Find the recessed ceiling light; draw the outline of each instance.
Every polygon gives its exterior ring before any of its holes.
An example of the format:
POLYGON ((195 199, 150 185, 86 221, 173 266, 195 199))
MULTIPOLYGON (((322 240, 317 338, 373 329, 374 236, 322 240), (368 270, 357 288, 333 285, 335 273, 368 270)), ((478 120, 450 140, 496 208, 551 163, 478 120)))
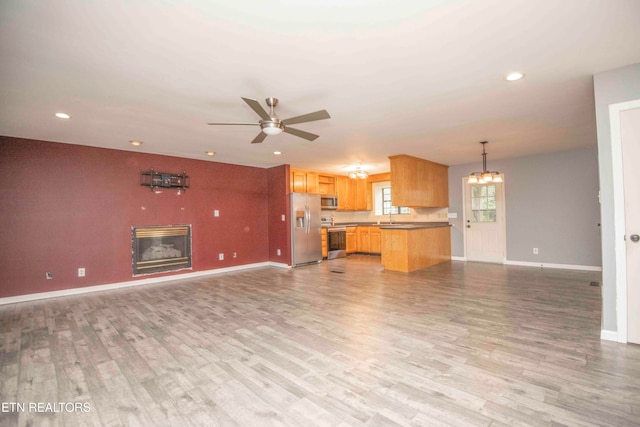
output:
POLYGON ((132 145, 136 146, 140 146, 144 143, 142 141, 136 140, 131 140, 129 141, 132 145))
POLYGON ((204 153, 209 156, 214 156, 216 153, 213 151, 208 151, 204 153))
POLYGON ((57 118, 64 119, 70 119, 71 117, 70 115, 65 113, 59 112, 57 113, 55 113, 55 115, 57 118))
POLYGON ((521 79, 525 76, 523 73, 519 72, 511 72, 513 73, 510 73, 504 78, 508 81, 516 81, 521 79))
POLYGON ((274 151, 273 154, 276 155, 280 155, 283 154, 279 151, 274 151))

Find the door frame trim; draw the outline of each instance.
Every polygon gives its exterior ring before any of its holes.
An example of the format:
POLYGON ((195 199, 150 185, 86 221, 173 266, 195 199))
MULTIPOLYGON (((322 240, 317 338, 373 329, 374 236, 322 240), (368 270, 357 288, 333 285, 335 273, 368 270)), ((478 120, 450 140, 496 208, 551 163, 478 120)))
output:
MULTIPOLYGON (((503 216, 502 226, 501 229, 503 253, 503 259, 499 262, 503 264, 507 262, 507 246, 506 223, 506 197, 505 182, 506 180, 504 174, 501 174, 503 178, 500 188, 501 196, 500 208, 502 212, 503 216)), ((466 224, 467 206, 466 193, 465 189, 468 185, 468 177, 462 177, 462 181, 463 217, 463 230, 464 260, 468 262, 467 251, 467 229, 466 224)), ((476 262, 482 262, 481 260, 476 262)))
POLYGON ((626 244, 624 237, 626 233, 624 198, 623 163, 622 152, 622 138, 620 126, 620 116, 623 111, 640 108, 640 99, 620 103, 610 104, 609 109, 613 182, 613 200, 614 220, 613 224, 614 236, 616 301, 617 325, 617 342, 627 343, 628 335, 627 305, 626 244))

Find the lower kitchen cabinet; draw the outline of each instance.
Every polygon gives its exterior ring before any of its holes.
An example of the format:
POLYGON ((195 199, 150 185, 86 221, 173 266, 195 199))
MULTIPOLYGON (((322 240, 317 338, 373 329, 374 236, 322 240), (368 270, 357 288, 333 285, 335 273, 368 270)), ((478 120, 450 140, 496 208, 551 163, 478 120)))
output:
POLYGON ((357 233, 356 231, 357 227, 346 227, 346 253, 348 254, 357 252, 357 233))
POLYGON ((377 226, 358 226, 356 231, 357 241, 357 245, 356 252, 368 254, 381 254, 381 249, 380 228, 377 226))
POLYGON ((369 228, 371 227, 365 226, 358 226, 356 231, 357 239, 357 252, 366 253, 370 253, 370 239, 369 228))
POLYGON ((321 236, 322 252, 322 256, 323 258, 327 258, 328 254, 327 232, 327 228, 322 228, 321 236))
POLYGON ((381 253, 381 235, 380 228, 376 226, 371 226, 373 227, 369 227, 369 235, 370 253, 379 254, 381 253))
POLYGON ((408 272, 451 260, 451 249, 450 228, 445 226, 433 228, 395 229, 382 229, 382 246, 381 262, 386 270, 408 272))

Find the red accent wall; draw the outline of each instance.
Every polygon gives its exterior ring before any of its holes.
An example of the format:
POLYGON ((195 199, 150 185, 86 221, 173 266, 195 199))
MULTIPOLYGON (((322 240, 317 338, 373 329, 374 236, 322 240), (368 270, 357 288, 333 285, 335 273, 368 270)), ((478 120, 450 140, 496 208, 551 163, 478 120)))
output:
POLYGON ((290 258, 288 247, 283 247, 283 257, 274 257, 271 248, 288 240, 288 228, 283 227, 279 217, 276 224, 272 212, 288 211, 287 196, 288 166, 267 169, 172 157, 0 136, 0 218, 2 226, 0 250, 0 297, 11 296, 121 282, 189 271, 133 277, 131 263, 131 226, 192 224, 192 272, 272 260, 287 263, 290 258), (190 188, 179 195, 176 189, 164 189, 160 195, 140 185, 140 172, 152 168, 160 172, 181 173, 184 169, 190 177, 190 188), (76 270, 81 267, 86 268, 86 277, 78 278, 76 270), (45 272, 53 273, 53 279, 46 280, 45 272), (225 259, 218 261, 218 253, 224 253, 225 259), (219 218, 212 215, 215 209, 220 211, 219 218))
POLYGON ((269 206, 269 257, 270 261, 291 265, 291 254, 290 211, 290 200, 289 193, 290 169, 289 165, 284 165, 268 170, 269 206), (281 252, 281 256, 276 255, 279 248, 281 252), (285 221, 282 221, 282 215, 285 215, 285 221))

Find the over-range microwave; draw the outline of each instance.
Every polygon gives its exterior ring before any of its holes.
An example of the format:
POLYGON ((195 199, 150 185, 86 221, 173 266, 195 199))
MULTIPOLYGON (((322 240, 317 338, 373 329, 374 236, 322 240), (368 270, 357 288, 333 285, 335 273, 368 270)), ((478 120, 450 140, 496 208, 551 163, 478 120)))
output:
POLYGON ((321 209, 326 210, 330 209, 334 209, 334 210, 338 208, 338 196, 336 195, 321 195, 321 209))

